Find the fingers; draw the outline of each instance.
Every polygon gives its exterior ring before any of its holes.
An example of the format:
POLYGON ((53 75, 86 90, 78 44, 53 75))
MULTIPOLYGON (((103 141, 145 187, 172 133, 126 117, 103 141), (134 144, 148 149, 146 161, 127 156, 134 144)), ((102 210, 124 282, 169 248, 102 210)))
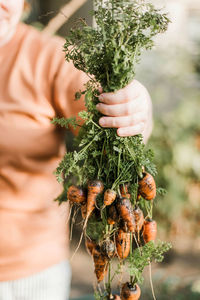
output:
POLYGON ((136 98, 140 95, 141 88, 141 84, 136 80, 133 80, 131 83, 124 88, 112 93, 104 93, 99 96, 99 101, 106 104, 111 105, 115 104, 119 104, 127 102, 136 98))
POLYGON ((139 98, 135 98, 137 99, 130 101, 126 103, 111 105, 109 105, 101 103, 97 104, 96 109, 97 107, 98 111, 102 113, 103 115, 115 117, 126 116, 131 115, 138 112, 142 109, 143 100, 139 98))
POLYGON ((145 124, 144 123, 140 123, 134 126, 129 127, 119 128, 117 131, 118 136, 122 137, 133 136, 140 134, 142 134, 143 133, 145 128, 145 124))
MULTIPOLYGON (((102 93, 99 97, 100 103, 96 106, 99 112, 103 115, 99 121, 100 126, 107 128, 117 128, 117 134, 122 137, 131 136, 141 134, 148 139, 149 133, 151 129, 147 130, 152 122, 152 106, 151 99, 146 88, 142 84, 135 80, 128 85, 124 88, 116 92, 112 93, 102 93)), ((99 93, 103 92, 100 88, 99 93)))
POLYGON ((131 116, 115 117, 104 117, 100 118, 99 122, 100 126, 107 128, 111 127, 113 128, 128 127, 133 126, 137 124, 142 122, 146 122, 148 117, 147 114, 143 113, 137 113, 131 116))
POLYGON ((103 88, 101 87, 99 87, 98 90, 100 94, 103 93, 103 88))

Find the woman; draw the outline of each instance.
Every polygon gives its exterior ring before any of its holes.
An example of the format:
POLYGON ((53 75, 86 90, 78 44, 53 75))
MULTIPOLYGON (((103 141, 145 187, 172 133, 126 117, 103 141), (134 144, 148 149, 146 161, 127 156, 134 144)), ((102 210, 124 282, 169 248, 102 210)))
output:
MULTIPOLYGON (((83 88, 84 83, 88 80, 86 75, 75 69, 71 62, 66 64, 62 50, 64 41, 57 37, 50 39, 30 27, 19 22, 23 10, 24 0, 0 0, 0 144, 0 287, 0 300, 13 300, 17 299, 32 300, 64 300, 68 298, 70 279, 70 269, 68 261, 68 246, 65 214, 61 210, 66 210, 63 204, 60 208, 53 200, 60 192, 61 187, 56 181, 53 173, 64 152, 64 132, 51 124, 52 117, 59 116, 69 117, 75 115, 84 108, 84 100, 73 101, 75 92, 83 88)), ((115 127, 119 136, 127 136, 142 133, 146 142, 152 130, 152 123, 151 100, 145 88, 138 82, 134 80, 129 85, 115 93, 102 93, 97 108, 104 116, 99 120, 99 124, 104 127, 115 127)))

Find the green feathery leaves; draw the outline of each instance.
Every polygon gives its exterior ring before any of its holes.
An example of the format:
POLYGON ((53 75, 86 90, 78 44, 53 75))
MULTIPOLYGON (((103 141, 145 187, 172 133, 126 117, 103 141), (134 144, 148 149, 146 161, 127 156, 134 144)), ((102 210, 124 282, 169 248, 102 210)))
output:
MULTIPOLYGON (((154 44, 154 36, 165 31, 169 22, 167 15, 162 13, 151 4, 141 0, 95 0, 95 8, 93 15, 96 22, 96 28, 89 27, 82 18, 71 31, 64 46, 67 61, 72 61, 76 68, 85 72, 90 78, 83 91, 78 91, 75 96, 76 101, 84 94, 86 110, 78 113, 85 123, 81 126, 75 118, 65 119, 54 119, 53 123, 67 128, 71 125, 75 127, 80 126, 79 134, 75 141, 77 148, 74 152, 65 154, 55 173, 59 182, 64 182, 64 192, 58 199, 59 203, 66 200, 63 195, 67 195, 68 180, 71 176, 78 186, 86 187, 89 180, 100 179, 106 189, 113 189, 120 195, 120 186, 128 182, 132 205, 136 205, 138 190, 138 182, 143 173, 143 169, 155 176, 157 171, 153 161, 153 154, 151 150, 146 150, 141 135, 123 138, 116 135, 116 129, 100 127, 98 122, 101 115, 95 107, 99 102, 99 87, 101 86, 104 92, 114 92, 124 87, 134 79, 136 66, 144 49, 151 49, 154 44)), ((152 260, 160 261, 164 252, 169 249, 169 245, 162 243, 156 245, 151 242, 135 250, 129 255, 129 265, 128 269, 131 276, 135 276, 136 281, 142 281, 142 272, 144 268, 152 260)), ((96 208, 88 221, 86 231, 87 235, 97 243, 108 238, 112 238, 119 228, 109 229, 107 221, 107 209, 102 209, 103 201, 100 196, 96 204, 101 210, 96 208)), ((141 199, 138 206, 152 218, 152 202, 141 199)), ((107 299, 108 295, 96 293, 96 299, 107 299)))

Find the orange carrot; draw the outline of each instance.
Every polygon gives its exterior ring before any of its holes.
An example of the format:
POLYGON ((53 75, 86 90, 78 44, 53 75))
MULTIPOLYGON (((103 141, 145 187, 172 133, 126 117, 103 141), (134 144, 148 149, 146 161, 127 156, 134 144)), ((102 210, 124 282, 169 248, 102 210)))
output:
POLYGON ((144 221, 144 216, 142 211, 137 205, 133 211, 133 212, 135 219, 136 226, 136 230, 138 233, 141 229, 143 225, 144 221))
POLYGON ((96 244, 96 243, 88 238, 85 239, 85 244, 88 254, 92 255, 93 253, 93 251, 97 245, 96 244))
POLYGON ((95 181, 90 181, 88 184, 88 188, 87 205, 87 213, 86 218, 87 220, 93 211, 95 207, 95 204, 97 195, 103 192, 103 184, 102 182, 98 180, 93 180, 95 181))
POLYGON ((117 210, 115 206, 116 205, 111 205, 109 208, 108 213, 108 217, 107 221, 109 225, 113 225, 119 221, 119 216, 117 212, 117 210))
POLYGON ((137 183, 139 184, 138 191, 139 193, 144 199, 149 200, 153 200, 156 196, 156 186, 155 181, 153 177, 153 176, 148 173, 144 172, 143 174, 143 178, 137 183))
POLYGON ((122 219, 120 219, 119 226, 119 228, 123 230, 124 232, 128 232, 129 231, 127 225, 126 221, 125 223, 122 219))
POLYGON ((83 203, 81 206, 81 214, 83 219, 85 219, 87 214, 87 203, 83 203))
POLYGON ((110 300, 121 300, 120 296, 118 295, 111 295, 110 300))
POLYGON ((125 197, 130 199, 131 195, 129 193, 128 188, 128 184, 123 184, 125 185, 121 185, 120 188, 120 192, 122 197, 125 197))
POLYGON ((155 241, 157 233, 157 225, 156 221, 152 220, 153 219, 149 219, 144 221, 143 230, 143 238, 145 243, 148 243, 150 241, 155 241))
POLYGON ((104 194, 104 205, 106 206, 110 205, 115 201, 116 197, 116 195, 117 195, 115 191, 110 189, 107 189, 104 194))
POLYGON ((120 228, 116 236, 116 244, 117 254, 120 259, 124 259, 128 257, 130 250, 130 233, 126 232, 121 229, 120 228))
POLYGON ((102 182, 98 180, 93 180, 95 181, 90 181, 88 184, 87 204, 87 210, 82 233, 77 247, 71 259, 74 257, 79 248, 80 247, 83 236, 86 229, 87 223, 90 216, 95 208, 95 204, 97 195, 102 192, 104 187, 102 182))
POLYGON ((106 257, 107 256, 102 255, 102 253, 100 251, 99 247, 95 247, 93 250, 93 257, 95 269, 95 273, 97 278, 97 281, 100 282, 103 280, 107 273, 108 267, 108 261, 106 257))
POLYGON ((113 300, 121 300, 120 296, 118 295, 114 295, 114 296, 113 300))
POLYGON ((115 245, 113 241, 111 240, 104 240, 101 245, 101 252, 110 259, 111 258, 115 255, 115 245))
POLYGON ((75 203, 79 203, 77 204, 84 203, 86 200, 86 196, 82 188, 81 188, 73 185, 69 187, 67 193, 67 197, 70 202, 75 203))
POLYGON ((124 300, 138 300, 140 297, 141 293, 140 286, 139 288, 138 284, 134 284, 134 285, 128 282, 126 283, 122 286, 121 293, 121 299, 124 300))
POLYGON ((133 209, 130 200, 127 198, 118 198, 117 205, 117 207, 119 214, 123 220, 127 225, 129 231, 131 232, 135 232, 136 228, 135 219, 133 212, 133 209))

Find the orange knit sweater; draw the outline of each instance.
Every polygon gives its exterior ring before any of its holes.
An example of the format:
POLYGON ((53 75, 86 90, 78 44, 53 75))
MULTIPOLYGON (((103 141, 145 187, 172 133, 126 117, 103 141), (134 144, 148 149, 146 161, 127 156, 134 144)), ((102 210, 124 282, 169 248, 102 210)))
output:
POLYGON ((83 87, 86 77, 82 72, 76 70, 71 63, 66 63, 62 49, 64 41, 57 37, 50 39, 31 27, 20 23, 12 40, 0 48, 0 281, 14 280, 33 274, 67 258, 67 248, 66 207, 55 202, 53 200, 61 191, 62 187, 58 184, 53 173, 64 153, 64 132, 50 123, 52 118, 59 115, 69 117, 78 113, 84 106, 83 101, 74 101, 74 93, 83 87))

